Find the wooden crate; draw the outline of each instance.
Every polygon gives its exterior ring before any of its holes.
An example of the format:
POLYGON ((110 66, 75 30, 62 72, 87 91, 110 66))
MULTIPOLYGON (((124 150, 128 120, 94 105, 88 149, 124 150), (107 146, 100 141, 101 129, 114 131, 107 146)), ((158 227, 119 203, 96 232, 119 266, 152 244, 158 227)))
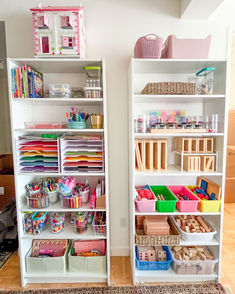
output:
POLYGON ((199 156, 184 156, 183 161, 183 169, 190 172, 195 172, 200 171, 201 163, 201 157, 199 156))
POLYGON ((177 137, 176 140, 176 150, 181 152, 188 153, 213 153, 214 138, 189 138, 177 137))
POLYGON ((168 147, 167 140, 165 139, 160 139, 156 140, 135 140, 135 167, 137 171, 149 172, 160 171, 164 171, 167 169, 168 159, 168 147))
POLYGON ((205 156, 201 156, 201 171, 207 172, 211 172, 215 171, 215 156, 213 155, 203 155, 205 156))

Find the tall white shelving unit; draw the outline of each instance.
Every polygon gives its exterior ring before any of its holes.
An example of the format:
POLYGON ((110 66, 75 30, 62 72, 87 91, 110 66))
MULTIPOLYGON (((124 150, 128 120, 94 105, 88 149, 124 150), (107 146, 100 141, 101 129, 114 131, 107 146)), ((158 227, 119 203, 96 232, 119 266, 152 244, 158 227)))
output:
POLYGON ((130 148, 129 152, 130 200, 130 239, 131 261, 133 280, 134 284, 148 282, 187 282, 213 280, 220 281, 223 215, 224 188, 225 184, 225 166, 227 134, 227 110, 229 90, 228 80, 229 70, 229 63, 226 59, 204 60, 197 59, 193 60, 157 59, 132 59, 130 63, 129 73, 130 89, 129 112, 129 144, 130 148), (203 243, 200 239, 195 242, 188 242, 181 240, 181 245, 208 245, 214 256, 220 260, 212 275, 176 275, 172 267, 167 271, 141 271, 137 269, 135 262, 135 216, 140 215, 178 215, 189 214, 205 216, 209 220, 217 227, 217 233, 212 241, 203 243), (196 184, 196 180, 198 176, 205 176, 222 186, 222 198, 221 211, 217 213, 203 213, 199 211, 195 213, 182 213, 177 210, 173 213, 161 213, 157 212, 149 213, 140 213, 135 210, 135 205, 134 201, 135 197, 134 190, 135 186, 147 184, 154 185, 183 185, 196 184), (149 114, 149 112, 156 110, 185 110, 187 115, 191 116, 196 115, 209 115, 215 113, 219 114, 219 133, 175 133, 173 132, 165 134, 152 133, 134 134, 134 116, 141 114, 149 114), (180 170, 179 166, 174 163, 175 155, 172 151, 172 147, 173 137, 213 137, 215 142, 215 150, 218 151, 218 169, 214 172, 196 172, 192 173, 180 170), (205 67, 216 67, 214 78, 214 95, 141 95, 141 91, 148 82, 175 81, 187 81, 188 77, 195 75, 196 72, 205 67), (168 145, 169 165, 167 171, 152 173, 135 171, 135 149, 134 140, 137 138, 168 138, 168 145))
POLYGON ((105 282, 110 283, 110 243, 109 220, 109 194, 108 149, 107 114, 106 91, 106 78, 105 61, 101 59, 58 59, 48 58, 44 59, 26 58, 10 58, 8 61, 8 78, 12 137, 14 161, 17 212, 18 220, 19 251, 22 285, 29 283, 74 283, 105 282), (52 234, 48 228, 38 236, 28 234, 24 234, 22 219, 24 211, 37 211, 37 209, 31 209, 27 208, 25 200, 25 190, 24 186, 34 180, 45 176, 52 177, 73 176, 82 183, 88 178, 91 187, 95 186, 98 179, 105 179, 106 203, 106 208, 102 209, 95 209, 91 210, 89 204, 84 205, 78 209, 69 209, 61 208, 60 201, 42 210, 50 212, 55 211, 106 211, 106 237, 94 235, 91 225, 85 233, 81 234, 75 233, 72 225, 65 224, 65 231, 59 234, 52 234), (103 172, 97 172, 87 173, 83 172, 70 174, 66 173, 20 173, 17 168, 16 147, 16 140, 20 135, 31 134, 39 134, 39 133, 76 134, 86 135, 91 134, 96 134, 103 135, 104 140, 105 158, 105 168, 103 172), (94 273, 90 274, 84 272, 83 274, 67 272, 63 274, 52 274, 48 273, 40 274, 33 274, 26 271, 25 257, 32 245, 32 240, 37 238, 44 239, 106 239, 106 247, 107 269, 105 274, 94 273), (43 73, 44 81, 45 86, 51 83, 67 83, 73 87, 84 86, 86 79, 83 69, 84 66, 102 66, 102 76, 103 98, 39 98, 12 98, 11 86, 11 69, 27 64, 43 73), (61 122, 67 122, 65 112, 70 110, 72 106, 81 107, 86 113, 99 113, 104 115, 104 120, 103 129, 86 129, 82 130, 62 129, 24 129, 24 122, 51 122, 56 121, 61 122))

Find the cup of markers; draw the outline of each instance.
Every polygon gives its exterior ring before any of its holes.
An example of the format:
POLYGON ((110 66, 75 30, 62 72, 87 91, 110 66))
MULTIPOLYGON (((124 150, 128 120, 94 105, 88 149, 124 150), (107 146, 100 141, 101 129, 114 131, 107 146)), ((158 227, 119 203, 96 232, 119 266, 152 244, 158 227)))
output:
POLYGON ((51 232, 56 234, 64 231, 65 217, 65 213, 61 212, 53 212, 55 213, 51 213, 50 218, 50 222, 51 232))
POLYGON ((78 191, 74 190, 70 193, 66 194, 62 194, 60 195, 61 199, 61 206, 65 208, 80 208, 82 205, 82 198, 78 191))
POLYGON ((41 191, 41 183, 32 183, 25 186, 26 190, 26 194, 27 204, 28 208, 35 208, 40 209, 45 208, 49 206, 49 198, 45 193, 44 191, 41 191))
POLYGON ((75 107, 71 107, 72 111, 70 114, 67 112, 66 111, 66 116, 68 120, 68 128, 73 129, 86 129, 87 127, 87 121, 90 115, 83 112, 79 109, 79 110, 75 107))
POLYGON ((48 178, 49 179, 45 179, 43 183, 43 188, 47 196, 49 196, 49 202, 54 203, 58 200, 58 197, 59 189, 55 179, 51 178, 52 179, 48 178))

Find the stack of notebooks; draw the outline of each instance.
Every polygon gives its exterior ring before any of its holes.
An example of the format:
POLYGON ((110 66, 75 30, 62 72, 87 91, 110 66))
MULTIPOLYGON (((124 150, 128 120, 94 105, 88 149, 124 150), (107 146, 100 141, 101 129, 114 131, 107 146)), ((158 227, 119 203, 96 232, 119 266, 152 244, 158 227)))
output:
POLYGON ((61 138, 61 165, 62 173, 65 172, 101 172, 104 170, 103 149, 103 138, 99 136, 95 137, 87 136, 66 135, 61 138))
POLYGON ((19 137, 16 143, 17 147, 18 169, 21 172, 58 172, 58 142, 56 138, 43 138, 42 135, 36 136, 27 135, 19 137))
POLYGON ((170 233, 170 227, 167 221, 168 216, 145 216, 145 218, 143 222, 144 230, 145 234, 148 235, 155 235, 160 236, 169 235, 170 233))

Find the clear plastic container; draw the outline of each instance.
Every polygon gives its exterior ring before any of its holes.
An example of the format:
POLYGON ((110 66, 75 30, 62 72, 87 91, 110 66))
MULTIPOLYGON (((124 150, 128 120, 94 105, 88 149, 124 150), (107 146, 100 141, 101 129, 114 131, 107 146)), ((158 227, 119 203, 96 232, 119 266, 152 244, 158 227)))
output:
POLYGON ((65 217, 65 213, 61 212, 53 212, 55 213, 51 213, 50 218, 50 224, 51 232, 56 234, 57 233, 63 232, 64 230, 65 217))
POLYGON ((48 221, 48 212, 35 212, 32 216, 33 234, 36 235, 40 235, 43 230, 47 227, 48 221))
POLYGON ((70 193, 68 194, 60 195, 61 199, 61 206, 65 208, 80 208, 82 205, 82 197, 78 194, 70 193))
POLYGON ((47 196, 49 196, 49 201, 50 203, 54 203, 57 202, 58 198, 58 194, 59 192, 58 188, 54 191, 48 191, 44 190, 47 196))
POLYGON ((83 212, 76 212, 74 215, 74 229, 76 233, 80 234, 86 231, 87 229, 87 213, 83 212))
POLYGON ((83 68, 89 80, 90 79, 94 79, 98 80, 96 79, 100 80, 101 76, 101 67, 99 66, 86 66, 83 68))
POLYGON ((202 69, 196 73, 197 81, 197 94, 204 95, 213 94, 214 80, 214 74, 215 68, 213 67, 207 67, 202 69))
POLYGON ((146 116, 144 115, 139 115, 135 117, 134 120, 134 132, 137 133, 145 133, 146 131, 146 116))
POLYGON ((94 88, 96 89, 89 88, 85 88, 85 97, 88 98, 101 98, 103 97, 102 90, 101 88, 94 88))
POLYGON ((49 84, 49 97, 52 98, 71 98, 71 89, 69 85, 70 84, 49 84))
POLYGON ((47 208, 49 205, 49 200, 50 196, 46 195, 45 192, 41 192, 39 189, 38 191, 34 191, 34 193, 26 194, 27 204, 28 208, 34 208, 38 209, 47 208))

